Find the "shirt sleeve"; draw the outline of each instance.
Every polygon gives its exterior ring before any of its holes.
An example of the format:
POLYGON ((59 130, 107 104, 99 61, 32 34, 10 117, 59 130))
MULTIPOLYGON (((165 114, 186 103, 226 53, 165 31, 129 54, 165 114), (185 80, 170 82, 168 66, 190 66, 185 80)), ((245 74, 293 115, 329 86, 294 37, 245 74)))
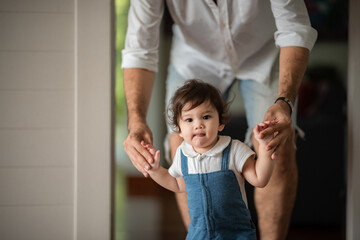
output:
POLYGON ((122 68, 142 68, 156 72, 158 71, 158 53, 159 39, 160 25, 164 10, 164 1, 158 0, 131 0, 128 16, 128 25, 125 42, 125 47, 122 51, 122 68))
POLYGON ((274 35, 276 47, 297 46, 304 47, 310 50, 312 49, 314 45, 317 38, 317 31, 311 27, 310 21, 307 10, 305 4, 303 0, 290 0, 286 1, 280 0, 271 0, 271 6, 277 28, 277 30, 274 35))
POLYGON ((232 149, 234 160, 235 168, 238 172, 242 173, 242 169, 245 163, 249 157, 255 154, 255 152, 247 145, 242 142, 237 140, 233 140, 232 149))
POLYGON ((173 162, 168 171, 170 175, 176 178, 184 176, 183 175, 181 169, 181 155, 180 148, 179 146, 174 157, 173 162))

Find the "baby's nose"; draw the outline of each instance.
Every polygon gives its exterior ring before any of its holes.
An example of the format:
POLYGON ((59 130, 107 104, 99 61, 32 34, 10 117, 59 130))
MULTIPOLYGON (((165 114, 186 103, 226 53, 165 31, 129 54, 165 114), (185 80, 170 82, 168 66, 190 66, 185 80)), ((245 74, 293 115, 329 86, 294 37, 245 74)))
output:
POLYGON ((195 128, 198 129, 202 129, 204 126, 202 121, 200 120, 199 120, 195 122, 195 128))

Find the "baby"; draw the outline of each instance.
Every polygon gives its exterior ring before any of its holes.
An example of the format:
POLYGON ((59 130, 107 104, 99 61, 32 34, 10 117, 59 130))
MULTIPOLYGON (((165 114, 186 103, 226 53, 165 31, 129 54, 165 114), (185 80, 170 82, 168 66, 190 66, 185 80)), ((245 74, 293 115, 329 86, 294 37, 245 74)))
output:
POLYGON ((265 187, 269 181, 273 171, 274 163, 271 157, 273 150, 267 150, 266 147, 271 138, 260 138, 261 131, 277 123, 276 121, 260 123, 253 128, 253 135, 259 143, 259 150, 255 161, 255 153, 246 145, 238 140, 232 139, 228 136, 217 135, 224 129, 227 119, 227 108, 228 104, 224 104, 222 97, 218 90, 211 85, 198 80, 189 80, 175 92, 170 105, 170 119, 179 134, 184 140, 177 150, 172 164, 168 170, 160 166, 160 150, 156 151, 151 145, 142 142, 143 146, 154 156, 155 162, 150 170, 146 170, 155 182, 173 192, 186 192, 189 209, 190 222, 187 239, 256 239, 256 231, 251 219, 247 204, 244 182, 246 180, 255 187, 265 187))

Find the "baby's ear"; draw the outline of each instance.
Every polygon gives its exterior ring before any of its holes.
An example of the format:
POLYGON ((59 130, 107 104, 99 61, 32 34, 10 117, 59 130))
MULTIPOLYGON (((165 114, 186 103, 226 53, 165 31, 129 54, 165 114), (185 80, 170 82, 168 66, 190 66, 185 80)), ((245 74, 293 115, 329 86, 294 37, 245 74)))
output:
POLYGON ((225 125, 226 124, 220 124, 218 128, 219 133, 220 132, 224 129, 225 125))
POLYGON ((181 131, 179 127, 177 126, 176 128, 177 132, 181 138, 182 137, 183 137, 181 133, 181 131))

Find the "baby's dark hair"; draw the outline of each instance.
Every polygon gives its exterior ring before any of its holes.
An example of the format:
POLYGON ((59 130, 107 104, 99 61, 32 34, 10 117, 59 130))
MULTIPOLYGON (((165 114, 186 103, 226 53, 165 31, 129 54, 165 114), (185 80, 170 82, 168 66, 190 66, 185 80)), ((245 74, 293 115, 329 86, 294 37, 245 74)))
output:
POLYGON ((178 121, 181 114, 182 110, 187 103, 191 104, 190 110, 195 108, 203 103, 208 101, 217 111, 219 116, 219 120, 220 124, 226 124, 230 117, 228 111, 229 103, 225 103, 219 90, 210 84, 209 84, 197 79, 193 79, 186 81, 184 85, 177 90, 171 100, 167 110, 167 114, 169 122, 175 130, 179 127, 178 121))

